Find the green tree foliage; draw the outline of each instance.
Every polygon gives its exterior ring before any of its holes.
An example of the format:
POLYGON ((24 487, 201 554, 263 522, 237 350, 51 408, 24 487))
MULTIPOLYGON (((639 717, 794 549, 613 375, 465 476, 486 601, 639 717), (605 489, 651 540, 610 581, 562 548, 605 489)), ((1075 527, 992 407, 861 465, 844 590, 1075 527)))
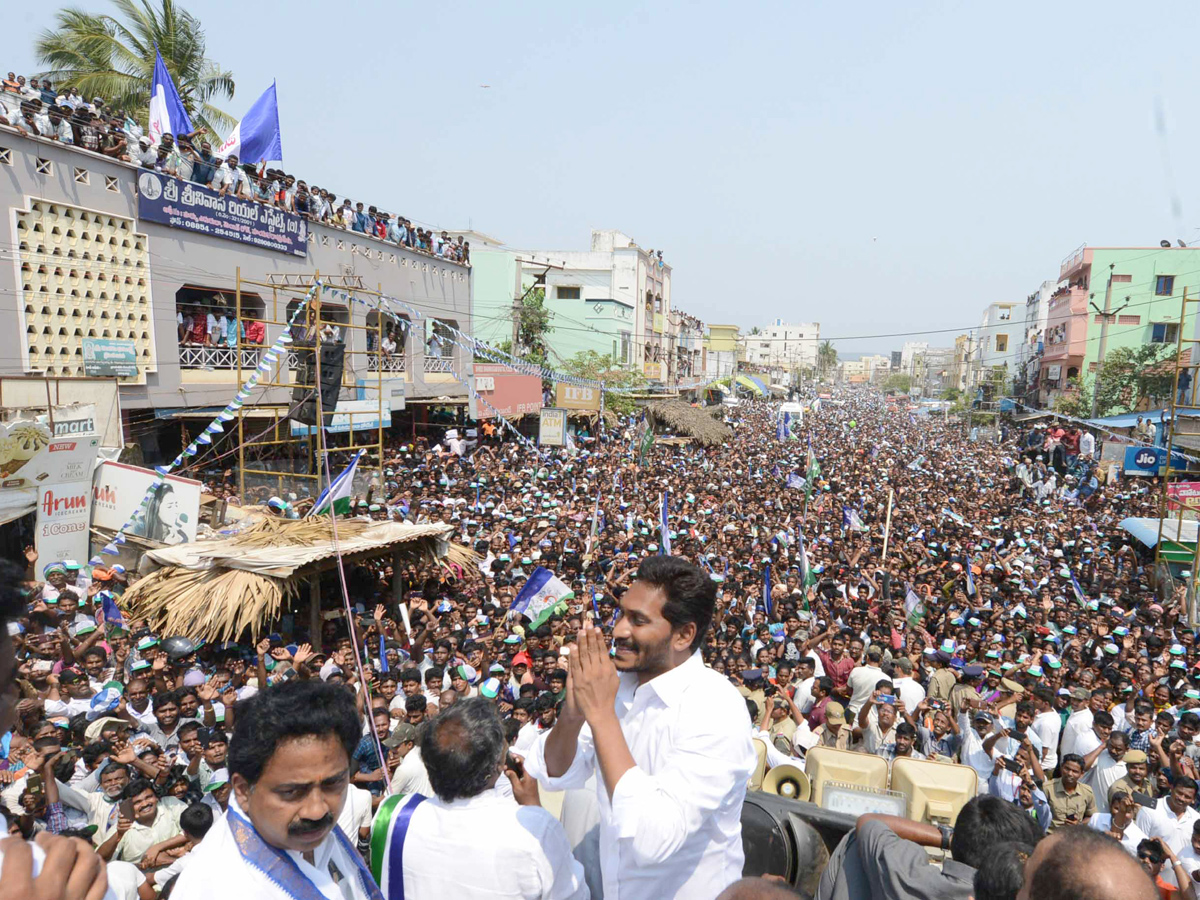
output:
POLYGON ((883 383, 882 387, 884 391, 895 391, 901 393, 907 393, 911 390, 913 378, 907 374, 898 373, 890 375, 883 383))
POLYGON ((156 4, 146 0, 112 0, 116 15, 90 13, 73 7, 58 11, 54 28, 44 31, 35 43, 35 53, 55 87, 75 86, 83 97, 101 96, 115 110, 123 110, 143 124, 147 121, 156 44, 195 128, 206 128, 215 136, 229 133, 236 120, 210 103, 213 99, 233 97, 235 86, 232 73, 205 56, 205 34, 198 20, 172 0, 156 4))
MULTIPOLYGON (((593 350, 586 350, 577 353, 565 361, 560 369, 567 374, 593 381, 598 381, 611 388, 624 388, 639 390, 645 387, 646 381, 643 375, 635 370, 622 367, 611 355, 602 355, 593 350)), ((635 413, 636 405, 626 394, 608 393, 605 400, 606 408, 620 415, 629 415, 635 413)))
POLYGON ((836 350, 830 341, 826 340, 819 346, 817 354, 817 361, 818 375, 822 377, 834 369, 837 365, 838 358, 836 350))

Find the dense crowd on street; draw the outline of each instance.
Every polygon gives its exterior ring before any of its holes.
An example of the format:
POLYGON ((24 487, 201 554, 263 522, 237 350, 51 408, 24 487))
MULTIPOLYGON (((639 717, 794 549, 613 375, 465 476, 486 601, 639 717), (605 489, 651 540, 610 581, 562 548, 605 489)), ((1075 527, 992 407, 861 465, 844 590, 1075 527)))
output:
MULTIPOLYGON (((1158 491, 1151 479, 1102 479, 1095 435, 1067 427, 1015 427, 1008 442, 971 441, 961 424, 917 416, 866 390, 837 395, 781 437, 773 403, 746 403, 724 412, 733 438, 719 447, 644 442, 637 419, 580 439, 575 449, 546 451, 497 435, 470 446, 454 432, 442 442, 391 440, 378 489, 355 499, 352 516, 448 525, 451 539, 475 551, 478 566, 357 564, 346 571, 354 622, 332 617, 316 635, 289 617, 257 639, 205 645, 186 635, 157 634, 136 620, 115 629, 105 618, 137 573, 26 555, 23 599, 11 629, 20 697, 15 728, 0 744, 0 801, 11 832, 81 835, 97 848, 121 897, 148 896, 184 871, 230 808, 238 729, 251 729, 274 685, 341 686, 356 722, 348 794, 337 825, 366 859, 373 815, 389 793, 433 795, 476 813, 460 821, 501 896, 583 897, 603 891, 595 849, 571 848, 556 821, 539 819, 537 847, 499 827, 503 809, 538 805, 548 734, 564 711, 568 674, 586 633, 612 639, 626 590, 669 555, 696 564, 717 590, 713 620, 697 641, 697 660, 737 688, 746 706, 732 725, 765 744, 768 764, 801 766, 813 746, 834 747, 882 757, 941 759, 972 767, 983 798, 1019 809, 1028 828, 1026 856, 1042 835, 1089 829, 1115 841, 1156 880, 1164 896, 1191 895, 1200 860, 1200 814, 1196 808, 1200 758, 1200 646, 1185 619, 1185 594, 1153 579, 1152 557, 1118 527, 1122 518, 1157 515, 1158 491), (537 629, 509 607, 539 568, 554 573, 574 594, 537 629), (468 778, 448 742, 494 733, 507 757, 500 779, 468 778), (527 854, 546 873, 541 894, 519 883, 527 854), (409 622, 391 600, 397 578, 409 622)), ((462 842, 431 826, 420 838, 429 858, 408 895, 433 896, 475 870, 436 874, 462 842)), ((288 499, 275 497, 271 509, 287 514, 288 499)))
POLYGON ((470 242, 418 226, 405 217, 344 197, 278 169, 240 162, 235 154, 218 157, 203 127, 189 134, 165 134, 156 142, 127 110, 114 108, 101 97, 84 98, 71 86, 59 91, 48 80, 16 75, 10 71, 3 82, 3 92, 19 99, 6 116, 0 108, 0 125, 43 139, 66 144, 209 187, 224 196, 266 204, 326 225, 363 234, 416 251, 468 265, 470 261, 470 242))

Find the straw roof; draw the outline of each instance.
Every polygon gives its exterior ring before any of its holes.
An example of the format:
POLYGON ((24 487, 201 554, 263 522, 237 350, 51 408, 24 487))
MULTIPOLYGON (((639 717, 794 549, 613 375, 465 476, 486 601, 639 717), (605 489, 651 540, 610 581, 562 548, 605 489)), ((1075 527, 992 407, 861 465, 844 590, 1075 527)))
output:
POLYGON ((678 400, 667 400, 649 404, 646 408, 651 425, 657 429, 694 438, 700 444, 706 446, 720 445, 731 438, 732 434, 729 428, 717 418, 721 415, 720 407, 715 407, 708 409, 694 406, 678 400))
POLYGON ((233 640, 248 631, 255 638, 282 613, 285 601, 295 601, 307 579, 335 566, 339 549, 346 563, 399 551, 407 561, 450 562, 466 567, 474 564, 474 553, 446 541, 449 526, 364 521, 342 519, 337 522, 338 540, 335 550, 330 519, 324 517, 290 520, 264 515, 254 517, 234 535, 146 552, 146 563, 161 567, 136 581, 122 598, 133 618, 146 618, 160 634, 182 634, 211 641, 233 640))

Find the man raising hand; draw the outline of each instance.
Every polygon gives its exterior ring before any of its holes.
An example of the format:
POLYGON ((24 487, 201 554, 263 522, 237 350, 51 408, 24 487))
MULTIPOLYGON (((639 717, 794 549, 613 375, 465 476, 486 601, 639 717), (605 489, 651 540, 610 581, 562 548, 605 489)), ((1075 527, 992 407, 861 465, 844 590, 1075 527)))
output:
POLYGON ((538 740, 525 765, 549 791, 582 787, 594 772, 601 816, 600 852, 605 895, 623 900, 659 900, 712 894, 739 879, 744 862, 740 819, 746 788, 755 760, 746 723, 745 701, 727 679, 703 665, 699 651, 715 610, 715 584, 705 571, 677 557, 659 556, 644 559, 633 582, 620 598, 621 615, 613 630, 614 655, 610 655, 600 631, 586 621, 570 659, 565 701, 556 726, 538 740))

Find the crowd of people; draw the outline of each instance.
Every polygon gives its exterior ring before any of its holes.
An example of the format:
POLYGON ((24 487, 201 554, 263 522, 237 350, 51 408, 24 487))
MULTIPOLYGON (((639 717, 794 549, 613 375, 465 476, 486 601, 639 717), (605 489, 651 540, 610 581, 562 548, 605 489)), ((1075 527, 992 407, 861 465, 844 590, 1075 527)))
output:
MULTIPOLYGON (((1004 853, 982 853, 965 839, 942 875, 959 887, 921 896, 965 896, 977 875, 1021 888, 1030 858, 1045 868, 1067 847, 1123 848, 1166 896, 1194 896, 1193 874, 1200 869, 1200 645, 1186 619, 1185 593, 1156 579, 1150 556, 1118 526, 1126 516, 1157 515, 1158 487, 1149 479, 1099 479, 1095 438, 1050 425, 997 444, 970 441, 956 423, 916 417, 863 389, 822 404, 781 440, 772 403, 746 403, 725 413, 733 438, 719 447, 644 441, 637 419, 580 440, 575 450, 541 451, 519 440, 389 442, 383 484, 354 502, 353 516, 447 525, 450 538, 475 552, 478 566, 359 564, 346 571, 353 621, 333 617, 314 635, 290 617, 269 625, 262 639, 210 644, 111 618, 135 572, 25 556, 25 597, 10 613, 18 699, 13 730, 0 745, 0 799, 12 833, 80 835, 97 849, 122 897, 150 897, 200 858, 213 883, 213 862, 236 849, 244 815, 268 838, 253 806, 259 778, 287 780, 268 760, 282 721, 321 731, 301 711, 319 703, 338 711, 327 730, 350 764, 345 803, 296 813, 300 837, 328 816, 346 841, 332 851, 343 874, 373 858, 369 827, 394 793, 437 798, 410 815, 402 877, 411 898, 459 887, 470 896, 714 896, 741 874, 740 837, 716 859, 687 856, 700 828, 704 844, 741 832, 729 800, 751 775, 756 739, 771 765, 800 765, 816 745, 895 758, 943 759, 971 767, 979 777, 972 815, 1014 846, 1004 853), (653 738, 628 737, 630 761, 657 781, 622 767, 603 708, 635 716, 657 702, 695 713, 656 720, 653 738), (526 585, 545 571, 560 579, 571 595, 538 627, 511 608, 526 585), (656 702, 610 682, 609 657, 620 672, 656 672, 656 702), (600 829, 599 845, 576 839, 567 809, 591 791, 582 818, 600 829), (537 807, 541 789, 569 788, 561 823, 537 807), (1089 491, 1036 488, 1068 472, 1085 473, 1089 491), (238 744, 267 747, 254 760, 238 744), (391 601, 397 578, 405 616, 391 601), (596 760, 590 783, 581 759, 596 760), (647 591, 666 599, 650 610, 647 591)), ((945 836, 882 822, 859 822, 855 855, 895 858, 895 842, 937 842, 945 836)), ((822 885, 822 897, 863 897, 845 883, 822 885)))
POLYGON ((128 110, 112 108, 102 97, 83 98, 74 87, 57 90, 48 79, 28 78, 9 72, 3 82, 3 92, 19 99, 6 115, 0 106, 0 124, 24 134, 71 145, 211 188, 223 196, 266 204, 323 224, 366 235, 419 252, 470 265, 470 244, 462 238, 418 226, 405 217, 346 198, 276 168, 241 162, 236 154, 217 155, 204 127, 188 134, 165 134, 156 142, 128 110))

